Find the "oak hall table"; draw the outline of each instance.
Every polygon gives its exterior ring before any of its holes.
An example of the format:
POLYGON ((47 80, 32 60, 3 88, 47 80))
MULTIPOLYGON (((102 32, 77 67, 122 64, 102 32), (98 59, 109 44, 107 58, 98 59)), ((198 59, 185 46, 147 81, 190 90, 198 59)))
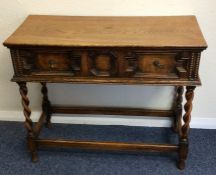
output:
POLYGON ((3 44, 10 49, 14 72, 12 80, 18 84, 24 110, 25 122, 25 126, 27 130, 27 142, 28 148, 31 154, 32 161, 38 161, 37 150, 39 146, 74 147, 78 148, 99 149, 120 150, 177 152, 179 156, 178 167, 184 169, 188 151, 188 138, 189 126, 191 118, 192 102, 194 95, 194 90, 196 86, 201 85, 199 73, 200 54, 207 46, 199 27, 195 16, 168 16, 146 17, 86 17, 30 15, 24 22, 3 44), (39 135, 43 125, 49 127, 52 113, 71 113, 128 115, 172 117, 174 120, 173 127, 179 136, 179 144, 130 143, 79 141, 72 140, 52 139, 41 139, 39 135), (46 83, 118 84, 163 85, 175 86, 174 104, 171 110, 155 110, 135 108, 83 107, 52 106, 48 98, 48 92, 46 83), (42 87, 43 100, 42 105, 42 113, 38 122, 34 124, 30 118, 31 112, 27 95, 27 82, 37 82, 41 83, 42 87), (182 108, 183 90, 186 86, 186 103, 184 107, 185 112, 182 119, 182 108))

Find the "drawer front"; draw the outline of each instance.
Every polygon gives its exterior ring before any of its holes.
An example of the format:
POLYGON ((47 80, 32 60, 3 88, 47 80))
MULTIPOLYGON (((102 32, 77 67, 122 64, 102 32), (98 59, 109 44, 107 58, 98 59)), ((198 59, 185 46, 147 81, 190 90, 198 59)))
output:
POLYGON ((176 65, 176 63, 175 56, 171 55, 145 55, 138 58, 138 71, 140 71, 140 73, 151 74, 157 74, 166 75, 171 73, 175 73, 174 72, 176 65))
POLYGON ((131 54, 131 53, 126 56, 126 71, 128 74, 128 76, 139 77, 149 77, 162 78, 171 77, 173 78, 178 77, 177 66, 178 68, 178 59, 179 55, 176 53, 139 53, 131 54))
POLYGON ((44 71, 70 71, 71 69, 71 64, 69 56, 66 54, 52 54, 44 53, 42 54, 38 54, 36 57, 35 61, 35 65, 36 69, 44 71))
POLYGON ((37 75, 52 75, 61 76, 82 77, 110 78, 139 78, 162 79, 185 79, 193 77, 192 71, 197 77, 197 68, 193 67, 199 65, 193 59, 193 54, 189 52, 174 52, 158 51, 128 50, 121 50, 109 49, 105 50, 101 49, 72 50, 68 49, 68 50, 29 50, 18 50, 18 52, 13 52, 12 57, 15 67, 15 73, 32 76, 37 75))
POLYGON ((22 64, 23 69, 23 73, 29 75, 66 75, 75 76, 80 75, 80 65, 81 59, 79 55, 75 52, 40 52, 33 51, 21 50, 20 52, 20 56, 22 64))

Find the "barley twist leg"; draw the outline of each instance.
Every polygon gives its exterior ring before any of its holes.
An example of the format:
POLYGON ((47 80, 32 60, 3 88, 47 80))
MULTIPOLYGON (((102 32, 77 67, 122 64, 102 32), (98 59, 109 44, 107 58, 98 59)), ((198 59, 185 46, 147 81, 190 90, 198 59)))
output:
POLYGON ((174 107, 174 114, 175 112, 174 123, 173 130, 178 133, 182 132, 181 131, 180 128, 181 124, 182 112, 182 108, 183 94, 184 90, 183 86, 178 86, 176 89, 176 95, 174 107))
POLYGON ((47 83, 42 82, 41 84, 42 86, 41 91, 43 95, 42 105, 42 109, 46 116, 46 121, 45 126, 48 128, 52 127, 51 126, 51 106, 50 102, 48 98, 48 90, 46 84, 47 83))
POLYGON ((29 104, 30 102, 27 96, 28 90, 26 84, 26 82, 18 82, 20 94, 22 98, 23 114, 24 112, 25 119, 25 123, 24 123, 27 130, 27 146, 31 154, 32 161, 35 162, 38 160, 37 150, 37 146, 34 140, 35 138, 35 136, 33 128, 33 123, 30 117, 31 113, 31 111, 29 107, 29 104))
POLYGON ((178 165, 179 169, 184 169, 185 167, 185 160, 187 159, 188 151, 188 135, 190 127, 191 115, 192 107, 192 103, 194 96, 194 92, 195 86, 187 86, 186 89, 187 90, 185 96, 187 102, 186 103, 184 106, 185 113, 183 117, 183 119, 184 123, 181 129, 180 137, 179 152, 179 161, 178 165))

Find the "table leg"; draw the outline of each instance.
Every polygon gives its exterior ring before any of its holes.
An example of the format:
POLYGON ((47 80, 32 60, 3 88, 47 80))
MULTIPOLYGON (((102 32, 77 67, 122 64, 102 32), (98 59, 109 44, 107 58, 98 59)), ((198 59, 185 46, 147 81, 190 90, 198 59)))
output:
POLYGON ((17 82, 17 83, 19 86, 20 96, 21 94, 22 100, 23 111, 25 118, 25 123, 24 123, 27 130, 27 146, 31 154, 32 161, 35 162, 38 160, 37 149, 37 145, 35 141, 36 136, 35 136, 33 128, 33 123, 30 117, 31 113, 31 109, 29 108, 29 104, 30 102, 27 96, 28 90, 26 84, 26 82, 17 82))
POLYGON ((52 127, 51 126, 51 114, 52 114, 51 110, 51 106, 50 102, 48 98, 48 90, 46 84, 47 83, 42 82, 41 84, 42 86, 41 91, 43 95, 42 105, 42 109, 44 113, 46 116, 46 121, 45 126, 48 128, 52 127))
POLYGON ((183 125, 181 128, 180 136, 179 151, 179 161, 178 165, 179 169, 184 169, 185 167, 185 160, 187 159, 188 149, 188 135, 190 127, 191 114, 192 108, 192 103, 194 96, 194 89, 197 87, 193 86, 187 86, 186 89, 185 97, 187 102, 186 103, 184 106, 185 112, 184 116, 183 117, 184 124, 183 125))
POLYGON ((174 116, 175 114, 174 119, 173 130, 177 133, 179 133, 179 128, 181 125, 182 112, 182 108, 183 94, 184 90, 183 86, 179 86, 177 87, 176 88, 176 93, 175 93, 176 95, 174 101, 175 99, 174 106, 174 116))

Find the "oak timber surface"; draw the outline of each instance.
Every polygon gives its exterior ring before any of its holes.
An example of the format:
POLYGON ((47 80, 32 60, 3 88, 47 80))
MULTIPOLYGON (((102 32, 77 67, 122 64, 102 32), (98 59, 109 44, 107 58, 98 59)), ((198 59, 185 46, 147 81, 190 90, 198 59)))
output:
POLYGON ((145 17, 87 17, 57 16, 35 15, 30 15, 16 31, 16 32, 7 39, 4 44, 7 46, 19 45, 46 46, 61 46, 68 47, 79 46, 118 47, 192 47, 204 48, 207 46, 201 32, 195 16, 179 16, 145 17))

